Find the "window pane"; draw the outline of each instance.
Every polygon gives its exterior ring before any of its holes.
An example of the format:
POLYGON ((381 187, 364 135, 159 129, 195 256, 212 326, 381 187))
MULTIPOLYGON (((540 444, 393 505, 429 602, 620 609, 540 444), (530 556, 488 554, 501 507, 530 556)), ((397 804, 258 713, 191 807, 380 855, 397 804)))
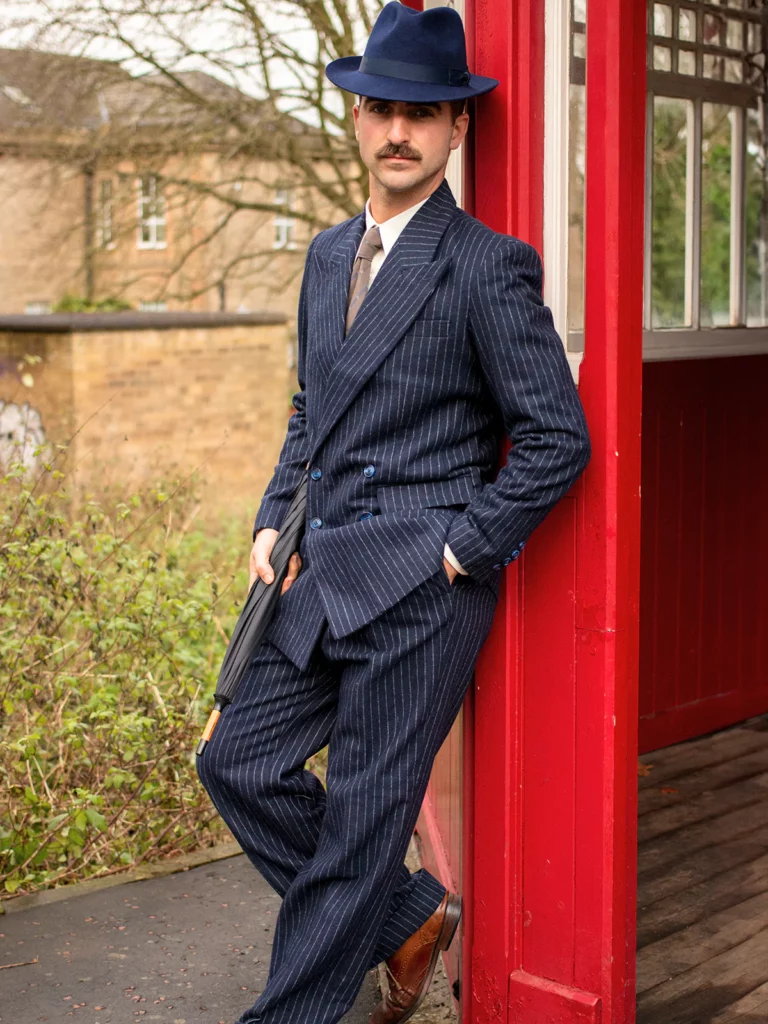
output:
POLYGON ((728 325, 730 318, 730 218, 731 192, 731 123, 727 106, 704 103, 702 119, 701 264, 700 321, 702 327, 728 325))
POLYGON ((696 40, 696 21, 695 12, 690 10, 682 9, 679 12, 679 22, 678 29, 679 39, 692 42, 696 40))
POLYGON ((682 100, 654 97, 653 199, 652 204, 652 328, 662 328, 685 326, 686 209, 686 177, 690 103, 682 100))
POLYGON ((668 47, 654 46, 653 51, 653 65, 656 70, 665 71, 671 71, 671 51, 668 47))
POLYGON ((680 49, 678 52, 678 70, 680 74, 692 75, 696 75, 696 61, 694 52, 680 49))
POLYGON ((654 3, 654 34, 658 36, 672 36, 672 8, 667 5, 659 3, 654 3))
POLYGON ((569 331, 579 332, 584 330, 584 206, 585 184, 585 86, 571 82, 570 89, 569 160, 568 183, 568 265, 567 326, 569 331))
POLYGON ((747 302, 746 322, 748 326, 768 326, 768 178, 766 174, 766 115, 764 105, 760 104, 763 109, 748 109, 747 114, 745 168, 745 194, 746 216, 745 234, 746 250, 746 280, 747 302))

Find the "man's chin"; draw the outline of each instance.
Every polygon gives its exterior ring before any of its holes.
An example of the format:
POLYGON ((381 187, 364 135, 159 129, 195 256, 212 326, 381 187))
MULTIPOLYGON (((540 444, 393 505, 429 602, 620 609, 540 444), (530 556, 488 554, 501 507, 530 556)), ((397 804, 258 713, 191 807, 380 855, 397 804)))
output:
POLYGON ((413 163, 404 161, 401 167, 390 165, 379 165, 376 176, 382 186, 391 191, 396 192, 408 191, 417 187, 429 178, 430 174, 425 174, 423 169, 419 163, 414 161, 413 163))

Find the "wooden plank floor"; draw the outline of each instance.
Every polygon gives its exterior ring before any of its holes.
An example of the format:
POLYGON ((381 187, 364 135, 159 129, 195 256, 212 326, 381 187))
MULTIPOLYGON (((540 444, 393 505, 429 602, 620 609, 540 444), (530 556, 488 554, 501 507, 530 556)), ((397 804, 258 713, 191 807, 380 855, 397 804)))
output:
POLYGON ((713 734, 642 755, 639 771, 637 984, 637 1024, 768 1024, 768 713, 713 734))

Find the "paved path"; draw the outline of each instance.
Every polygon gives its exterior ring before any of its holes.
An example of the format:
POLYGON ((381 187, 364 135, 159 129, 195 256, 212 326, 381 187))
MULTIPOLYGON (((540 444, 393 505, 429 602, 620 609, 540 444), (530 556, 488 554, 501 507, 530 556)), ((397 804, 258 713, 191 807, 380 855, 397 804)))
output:
MULTIPOLYGON (((232 1024, 254 1001, 266 982, 274 923, 281 900, 242 855, 174 874, 127 884, 0 916, 0 965, 37 959, 38 963, 0 970, 0 1021, 4 1024, 71 1024, 133 1024, 146 1021, 167 1024, 232 1024)), ((344 1019, 344 1024, 365 1024, 378 998, 375 972, 369 972, 355 1006, 344 1019)))

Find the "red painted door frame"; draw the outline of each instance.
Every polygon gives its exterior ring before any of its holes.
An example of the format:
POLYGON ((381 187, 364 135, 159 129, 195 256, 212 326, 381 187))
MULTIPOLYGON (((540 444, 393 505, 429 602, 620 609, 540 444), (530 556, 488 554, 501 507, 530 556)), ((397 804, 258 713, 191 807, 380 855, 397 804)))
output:
MULTIPOLYGON (((536 532, 522 558, 506 570, 502 605, 478 666, 474 696, 473 808, 465 838, 465 889, 472 893, 472 922, 465 926, 463 1024, 503 1019, 512 1024, 630 1024, 635 1017, 636 797, 641 385, 645 73, 645 5, 626 0, 590 0, 587 39, 587 109, 585 351, 579 382, 593 440, 593 458, 584 476, 536 532)), ((473 154, 475 215, 496 229, 519 236, 543 250, 544 0, 469 0, 466 20, 477 73, 496 76, 502 84, 476 106, 473 154)))

